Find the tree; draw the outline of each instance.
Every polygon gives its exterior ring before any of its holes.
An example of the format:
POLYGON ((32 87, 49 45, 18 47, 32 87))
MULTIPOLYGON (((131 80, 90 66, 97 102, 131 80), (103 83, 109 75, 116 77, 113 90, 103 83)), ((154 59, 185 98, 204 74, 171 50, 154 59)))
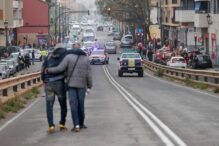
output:
POLYGON ((51 3, 53 1, 51 0, 46 0, 47 3, 51 3))
POLYGON ((149 29, 150 25, 150 14, 151 0, 96 0, 96 3, 97 7, 102 15, 106 16, 110 14, 110 17, 120 21, 132 23, 144 29, 145 35, 149 37, 149 40, 151 40, 151 37, 149 29))

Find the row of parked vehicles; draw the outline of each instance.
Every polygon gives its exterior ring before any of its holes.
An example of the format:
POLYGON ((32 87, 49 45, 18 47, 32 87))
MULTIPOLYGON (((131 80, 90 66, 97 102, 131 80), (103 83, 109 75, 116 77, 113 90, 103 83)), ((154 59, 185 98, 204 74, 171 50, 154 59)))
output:
POLYGON ((203 53, 198 50, 193 50, 181 52, 181 53, 177 55, 173 52, 168 49, 166 49, 162 48, 162 49, 157 50, 155 54, 155 58, 154 60, 155 62, 160 64, 165 65, 172 67, 183 68, 202 69, 211 68, 213 67, 211 59, 209 55, 203 53))
POLYGON ((1 51, 0 70, 0 78, 3 79, 9 78, 9 77, 14 75, 21 70, 25 68, 25 58, 26 60, 28 55, 29 62, 29 66, 33 56, 33 52, 34 54, 35 61, 36 60, 42 61, 42 58, 41 51, 36 49, 30 48, 23 49, 17 46, 10 46, 6 48, 3 48, 2 46, 1 51))

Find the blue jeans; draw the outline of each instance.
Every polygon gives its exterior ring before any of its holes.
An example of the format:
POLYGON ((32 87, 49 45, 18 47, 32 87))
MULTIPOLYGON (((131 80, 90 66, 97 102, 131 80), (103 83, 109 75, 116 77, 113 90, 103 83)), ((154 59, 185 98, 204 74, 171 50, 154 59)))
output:
POLYGON ((86 89, 84 88, 75 88, 69 87, 68 91, 69 97, 69 99, 71 110, 72 119, 74 127, 77 125, 80 125, 80 127, 84 126, 85 113, 84 106, 85 97, 86 89))
POLYGON ((49 82, 45 84, 46 102, 46 106, 47 118, 49 126, 54 126, 53 115, 53 108, 55 100, 55 96, 59 97, 58 98, 59 103, 61 108, 61 118, 59 123, 65 125, 67 113, 67 105, 66 96, 65 85, 63 80, 59 80, 57 81, 49 82))

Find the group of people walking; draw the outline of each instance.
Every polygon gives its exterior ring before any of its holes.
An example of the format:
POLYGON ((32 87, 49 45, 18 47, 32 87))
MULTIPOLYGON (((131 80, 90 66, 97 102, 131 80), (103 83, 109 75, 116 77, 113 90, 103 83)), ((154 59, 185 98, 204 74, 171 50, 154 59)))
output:
POLYGON ((74 43, 71 50, 66 50, 61 44, 57 44, 54 50, 46 57, 42 66, 42 78, 45 84, 46 101, 46 105, 47 117, 49 127, 47 131, 49 133, 55 133, 55 125, 53 119, 53 108, 55 100, 55 96, 57 95, 60 106, 60 112, 61 116, 59 126, 60 131, 64 131, 68 129, 65 127, 67 112, 67 94, 68 92, 69 103, 71 111, 71 116, 73 124, 71 131, 78 132, 82 129, 87 128, 84 122, 85 116, 84 104, 85 100, 86 92, 90 91, 92 87, 92 78, 90 65, 89 60, 85 52, 80 49, 80 43, 74 43))

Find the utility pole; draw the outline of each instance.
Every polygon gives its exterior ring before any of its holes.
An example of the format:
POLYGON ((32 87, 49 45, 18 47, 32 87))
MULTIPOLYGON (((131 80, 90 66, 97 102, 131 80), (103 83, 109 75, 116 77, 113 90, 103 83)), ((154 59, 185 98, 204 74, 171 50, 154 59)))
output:
POLYGON ((65 36, 65 25, 66 13, 66 9, 65 8, 67 7, 62 7, 62 13, 64 13, 63 17, 62 18, 62 40, 64 40, 65 36))
POLYGON ((160 30, 160 34, 161 46, 163 46, 163 40, 164 42, 163 35, 163 31, 162 18, 162 9, 161 4, 162 6, 162 0, 159 0, 158 3, 158 13, 159 17, 158 20, 159 18, 158 22, 159 20, 160 30))
MULTIPOLYGON (((61 18, 59 18, 59 25, 58 38, 58 43, 61 43, 61 18)), ((61 16, 61 5, 59 3, 59 16, 61 16)))
POLYGON ((51 39, 50 34, 51 36, 50 31, 50 11, 51 5, 52 4, 48 3, 48 37, 47 44, 47 48, 49 48, 50 44, 50 37, 51 39))
POLYGON ((57 13, 57 0, 55 2, 55 17, 54 21, 55 25, 55 45, 57 42, 57 19, 56 21, 57 13))

